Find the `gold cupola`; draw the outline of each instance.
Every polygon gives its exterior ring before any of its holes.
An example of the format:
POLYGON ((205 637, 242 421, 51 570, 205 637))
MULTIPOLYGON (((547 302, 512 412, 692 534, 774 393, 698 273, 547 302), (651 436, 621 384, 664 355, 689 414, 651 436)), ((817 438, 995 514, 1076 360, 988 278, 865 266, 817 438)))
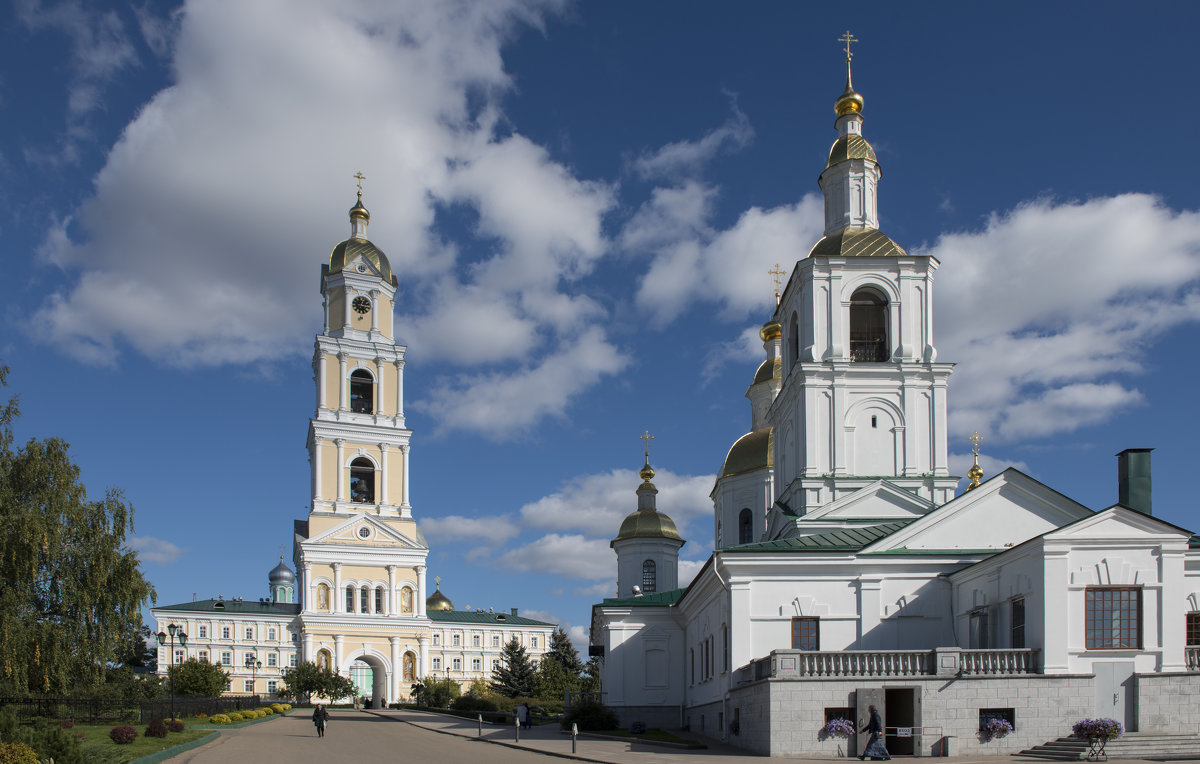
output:
POLYGON ((329 274, 341 273, 356 257, 361 257, 375 269, 383 280, 396 285, 389 262, 384 252, 367 238, 367 228, 371 215, 362 202, 361 180, 365 177, 360 173, 355 176, 360 182, 356 203, 348 212, 351 225, 351 236, 335 246, 331 252, 328 269, 329 274))
POLYGON ((454 607, 452 602, 447 596, 440 592, 440 577, 435 578, 435 592, 426 599, 426 611, 453 611, 454 607))

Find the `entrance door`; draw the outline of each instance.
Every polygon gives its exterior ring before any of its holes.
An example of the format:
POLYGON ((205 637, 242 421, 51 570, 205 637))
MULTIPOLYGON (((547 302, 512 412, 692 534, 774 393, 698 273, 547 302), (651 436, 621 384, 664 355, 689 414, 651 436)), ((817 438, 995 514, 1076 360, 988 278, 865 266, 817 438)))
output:
POLYGON ((360 660, 356 660, 350 667, 350 678, 355 687, 354 693, 356 697, 364 697, 371 698, 373 695, 374 673, 372 667, 364 661, 360 660))
MULTIPOLYGON (((857 688, 856 693, 856 730, 861 730, 867 726, 869 719, 869 706, 874 705, 884 718, 884 723, 887 724, 884 691, 880 688, 857 688)), ((855 751, 847 752, 853 755, 859 755, 865 748, 870 736, 865 733, 857 733, 856 738, 856 744, 855 751)))
POLYGON ((920 690, 916 687, 885 689, 885 705, 882 710, 885 729, 890 730, 885 737, 885 745, 891 755, 913 755, 915 751, 913 728, 919 726, 916 695, 920 690), (908 734, 898 735, 896 728, 900 731, 908 734))
POLYGON ((1095 710, 1098 718, 1110 718, 1122 723, 1127 731, 1136 731, 1133 703, 1128 701, 1133 697, 1134 672, 1135 664, 1131 661, 1093 663, 1093 671, 1095 675, 1096 701, 1095 710))

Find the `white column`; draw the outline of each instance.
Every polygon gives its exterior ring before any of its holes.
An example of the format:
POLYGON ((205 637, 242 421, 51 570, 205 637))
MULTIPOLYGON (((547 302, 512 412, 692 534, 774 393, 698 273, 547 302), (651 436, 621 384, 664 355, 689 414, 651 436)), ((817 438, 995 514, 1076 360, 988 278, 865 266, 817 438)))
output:
POLYGON ((343 674, 349 676, 348 668, 343 672, 343 648, 344 636, 340 634, 334 636, 335 641, 334 668, 338 673, 345 673, 343 674))
POLYGON ((303 610, 308 611, 314 610, 316 604, 315 589, 312 583, 311 563, 305 562, 303 565, 304 587, 304 597, 303 610))
POLYGON ((402 508, 410 508, 409 497, 410 484, 409 473, 409 446, 404 444, 401 448, 403 456, 402 504, 402 508))
POLYGON ((420 636, 418 639, 419 649, 419 653, 417 657, 417 664, 415 673, 417 677, 422 677, 427 675, 429 671, 428 666, 428 652, 429 636, 420 636))
POLYGON ((388 688, 388 701, 393 702, 398 701, 399 695, 399 687, 402 676, 402 672, 403 668, 401 664, 400 653, 400 638, 396 636, 389 637, 390 649, 391 670, 389 675, 387 684, 388 688))
POLYGON ((317 371, 317 400, 318 410, 327 408, 326 393, 327 355, 324 351, 318 347, 319 357, 317 371))
POLYGON ((314 436, 312 461, 311 459, 313 474, 312 487, 314 500, 318 500, 323 496, 322 485, 322 467, 320 455, 323 441, 318 437, 314 436))
POLYGON ((344 290, 344 311, 343 328, 345 329, 352 328, 352 324, 351 305, 353 297, 353 291, 348 285, 344 290))
POLYGON ((380 493, 377 504, 384 505, 390 504, 388 490, 389 486, 388 453, 388 444, 382 442, 378 444, 381 452, 381 466, 380 493))
POLYGON ((386 565, 389 579, 389 584, 386 602, 386 606, 388 611, 388 615, 395 615, 399 613, 399 608, 397 607, 396 592, 396 565, 386 565))
POLYGON ((377 417, 384 414, 383 396, 384 392, 384 372, 385 362, 383 357, 379 356, 375 360, 375 376, 374 387, 373 412, 377 417))
POLYGON ((403 370, 405 363, 403 360, 395 360, 394 364, 397 376, 396 387, 396 417, 403 419, 404 415, 403 400, 403 370))
POLYGON ((344 612, 343 594, 341 579, 341 563, 332 563, 334 575, 333 591, 331 592, 330 605, 330 612, 335 613, 344 612))
POLYGON ((298 662, 310 661, 310 662, 314 660, 312 645, 313 638, 311 634, 305 633, 302 637, 302 651, 298 662))
POLYGON ((378 307, 379 303, 379 290, 371 290, 370 295, 372 303, 372 322, 371 331, 375 333, 379 332, 379 323, 378 319, 379 313, 378 307))
POLYGON ((345 440, 340 438, 335 440, 337 448, 337 473, 338 477, 336 502, 345 502, 345 486, 346 478, 344 464, 344 448, 345 440))
POLYGON ((427 567, 423 565, 416 568, 418 583, 418 588, 415 609, 417 616, 422 618, 426 617, 426 610, 425 606, 426 596, 426 573, 427 567))
POLYGON ((348 376, 347 372, 348 354, 343 351, 338 353, 340 375, 339 382, 339 410, 346 410, 348 407, 348 376))

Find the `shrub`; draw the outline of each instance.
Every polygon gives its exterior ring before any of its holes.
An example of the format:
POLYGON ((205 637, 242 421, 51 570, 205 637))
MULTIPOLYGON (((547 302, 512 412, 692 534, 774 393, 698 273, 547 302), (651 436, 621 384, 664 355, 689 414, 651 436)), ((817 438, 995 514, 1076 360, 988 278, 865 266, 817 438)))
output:
POLYGON ((481 711, 494 712, 498 710, 497 704, 491 699, 484 697, 480 697, 468 694, 456 698, 451 704, 451 709, 462 711, 481 711))
POLYGON ((284 703, 280 705, 282 705, 284 709, 284 711, 289 711, 293 708, 292 704, 284 703))
POLYGON ((262 715, 267 716, 273 715, 275 712, 273 708, 269 707, 264 707, 257 709, 262 715))
POLYGON ((285 710, 284 704, 278 703, 274 703, 270 705, 272 709, 275 713, 280 714, 284 713, 286 709, 285 710))
POLYGON ((245 717, 243 716, 242 712, 236 711, 229 711, 231 712, 226 712, 225 716, 229 719, 228 723, 239 723, 244 720, 245 717))
POLYGON ((831 737, 836 738, 848 738, 856 733, 854 725, 851 721, 844 718, 837 718, 829 720, 820 731, 819 738, 823 740, 831 737))
POLYGON ((600 731, 617 729, 618 721, 616 714, 612 710, 600 703, 594 702, 585 702, 575 705, 564 717, 562 723, 562 729, 570 729, 573 722, 582 731, 600 731))
POLYGON ((1073 726, 1073 736, 1081 738, 1111 740, 1123 736, 1123 728, 1120 722, 1109 718, 1089 719, 1076 722, 1073 726))
POLYGON ((170 732, 183 732, 185 729, 185 725, 183 721, 178 719, 171 719, 166 721, 166 726, 170 732))
POLYGON ((204 719, 209 717, 206 713, 201 712, 193 715, 192 718, 204 719))
POLYGON ((164 738, 167 736, 168 732, 167 728, 162 719, 153 719, 148 725, 144 732, 145 737, 164 738))
POLYGON ((216 714, 209 718, 210 722, 217 725, 226 725, 231 723, 231 720, 229 716, 225 714, 216 714))
POLYGON ((59 726, 63 729, 68 729, 73 728, 74 724, 74 720, 61 720, 59 726))
POLYGON ((11 743, 0 743, 0 764, 39 764, 36 752, 28 745, 22 742, 13 742, 11 743))
POLYGON ((130 744, 137 738, 137 731, 131 726, 123 725, 112 728, 109 733, 109 737, 117 744, 130 744))

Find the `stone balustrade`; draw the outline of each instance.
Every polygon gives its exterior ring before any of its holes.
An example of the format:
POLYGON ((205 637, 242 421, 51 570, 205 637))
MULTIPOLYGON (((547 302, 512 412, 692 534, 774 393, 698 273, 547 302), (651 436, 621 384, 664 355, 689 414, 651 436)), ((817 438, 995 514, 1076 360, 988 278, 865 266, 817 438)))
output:
POLYGON ((769 678, 784 679, 818 679, 838 677, 896 677, 936 675, 941 676, 1001 676, 1039 673, 1037 649, 964 649, 952 647, 943 647, 932 650, 902 650, 880 651, 867 650, 825 651, 778 650, 739 669, 735 683, 745 683, 769 678))

